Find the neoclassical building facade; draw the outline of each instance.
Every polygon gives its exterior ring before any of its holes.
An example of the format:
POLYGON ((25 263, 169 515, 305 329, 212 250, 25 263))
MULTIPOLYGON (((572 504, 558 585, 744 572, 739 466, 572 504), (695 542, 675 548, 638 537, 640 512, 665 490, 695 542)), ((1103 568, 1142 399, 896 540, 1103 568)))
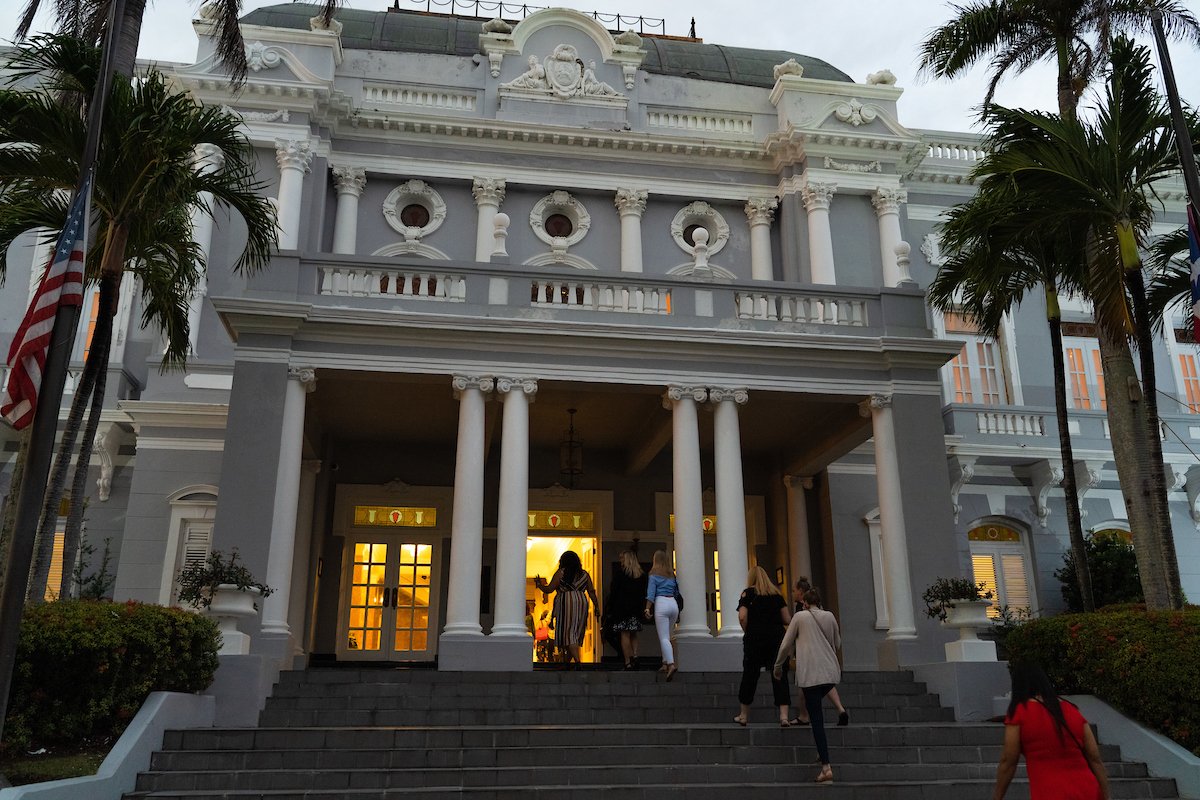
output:
MULTIPOLYGON (((315 21, 316 7, 288 4, 254 10, 242 21, 250 69, 244 91, 231 95, 202 11, 197 61, 163 66, 180 89, 240 117, 257 151, 259 177, 279 212, 279 248, 266 272, 245 278, 228 270, 243 243, 240 222, 219 209, 194 221, 209 273, 191 305, 193 352, 184 371, 160 372, 157 335, 139 328, 136 291, 123 292, 87 527, 93 545, 111 540, 118 598, 170 604, 180 566, 215 549, 237 551, 271 588, 249 648, 279 663, 434 662, 444 670, 530 669, 538 656, 531 634, 549 607, 533 581, 551 574, 562 550, 577 551, 603 594, 621 550, 673 552, 686 603, 677 633, 681 669, 740 669, 741 631, 733 611, 749 566, 761 565, 782 584, 809 574, 842 620, 848 668, 894 667, 941 660, 946 634, 922 614, 921 591, 938 576, 973 576, 996 587, 1003 603, 1045 614, 1064 607, 1056 578, 1067 541, 1046 335, 1037 299, 1017 309, 998 340, 983 339, 960 317, 929 312, 922 292, 941 260, 935 227, 945 209, 969 196, 977 137, 909 128, 896 111, 902 91, 886 68, 857 81, 827 63, 792 53, 724 47, 693 39, 614 33, 583 13, 551 8, 512 22, 406 12, 342 10, 330 29, 315 21)), ((1103 414, 1104 391, 1087 307, 1069 306, 1067 357, 1085 527, 1128 531, 1103 414)), ((1160 341, 1161 384, 1179 403, 1162 403, 1179 560, 1189 592, 1200 593, 1200 475, 1191 452, 1200 436, 1200 380, 1192 346, 1160 341)), ((0 333, 11 335, 45 252, 31 236, 11 249, 0 304, 0 333)), ((584 660, 606 655, 593 622, 584 660)), ((1163 230, 1179 219, 1180 196, 1168 196, 1163 230)), ((202 151, 197 168, 221 170, 221 153, 202 151)), ((4 451, 10 471, 17 437, 7 431, 4 451)))

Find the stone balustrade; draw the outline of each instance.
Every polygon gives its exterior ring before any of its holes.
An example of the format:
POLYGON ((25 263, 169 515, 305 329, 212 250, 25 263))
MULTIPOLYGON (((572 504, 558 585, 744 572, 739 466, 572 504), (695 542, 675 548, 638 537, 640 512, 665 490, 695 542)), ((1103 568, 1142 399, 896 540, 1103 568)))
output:
POLYGON ((1045 417, 1041 414, 1004 411, 978 411, 976 414, 977 432, 985 434, 1015 435, 1022 436, 1035 436, 1040 437, 1046 435, 1045 417))
POLYGON ((346 265, 342 266, 323 266, 319 268, 318 291, 319 295, 340 296, 417 298, 424 300, 448 302, 465 302, 465 280, 463 276, 436 270, 396 270, 377 267, 357 267, 346 265))
POLYGON ((827 291, 819 294, 788 292, 768 292, 748 291, 735 294, 736 314, 739 319, 756 319, 773 321, 863 327, 868 325, 867 303, 860 298, 831 295, 827 291))
POLYGON ((569 280, 533 280, 531 290, 531 303, 534 307, 561 306, 584 310, 645 314, 671 314, 671 289, 654 286, 634 285, 598 279, 569 280))

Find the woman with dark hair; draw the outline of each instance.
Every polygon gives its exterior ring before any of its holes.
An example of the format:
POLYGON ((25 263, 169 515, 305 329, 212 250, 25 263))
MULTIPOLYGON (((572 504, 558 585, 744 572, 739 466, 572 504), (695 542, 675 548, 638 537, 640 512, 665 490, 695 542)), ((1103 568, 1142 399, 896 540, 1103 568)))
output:
POLYGON ((1005 721, 1005 737, 992 799, 1002 800, 1015 773, 1021 754, 1025 756, 1031 800, 1109 800, 1110 792, 1105 770, 1092 729, 1074 705, 1058 697, 1049 679, 1040 666, 1027 662, 1011 662, 1009 666, 1012 683, 1012 695, 1005 721))
POLYGON ((821 595, 813 587, 804 594, 804 611, 794 614, 777 653, 773 674, 778 681, 782 676, 783 667, 794 652, 796 660, 796 683, 802 692, 821 766, 815 783, 832 783, 833 775, 824 725, 822 700, 840 680, 841 672, 836 652, 841 643, 839 626, 833 614, 821 608, 821 595))
MULTIPOLYGON (((807 576, 800 576, 796 581, 793 592, 794 613, 799 613, 805 610, 804 595, 814 588, 807 576)), ((832 687, 829 692, 828 696, 838 713, 837 726, 842 727, 849 725, 850 717, 848 711, 841 702, 837 687, 832 687)), ((797 712, 797 716, 790 720, 790 725, 809 725, 809 718, 797 712)))
POLYGON ((535 585, 545 594, 556 591, 553 618, 553 623, 556 645, 566 656, 567 663, 581 663, 581 649, 587 626, 589 597, 595 614, 599 615, 599 607, 591 578, 583 568, 579 555, 573 551, 565 551, 560 557, 558 569, 547 584, 541 577, 535 578, 535 585))

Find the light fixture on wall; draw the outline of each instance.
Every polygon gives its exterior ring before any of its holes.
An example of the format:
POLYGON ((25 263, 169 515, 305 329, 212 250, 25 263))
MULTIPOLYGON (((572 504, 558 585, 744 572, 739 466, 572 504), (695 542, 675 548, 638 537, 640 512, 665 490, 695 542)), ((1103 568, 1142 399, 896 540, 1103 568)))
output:
POLYGON ((560 474, 567 477, 567 487, 574 490, 576 477, 583 474, 583 463, 582 442, 576 434, 574 419, 577 409, 571 407, 567 410, 569 417, 569 424, 560 441, 560 474))

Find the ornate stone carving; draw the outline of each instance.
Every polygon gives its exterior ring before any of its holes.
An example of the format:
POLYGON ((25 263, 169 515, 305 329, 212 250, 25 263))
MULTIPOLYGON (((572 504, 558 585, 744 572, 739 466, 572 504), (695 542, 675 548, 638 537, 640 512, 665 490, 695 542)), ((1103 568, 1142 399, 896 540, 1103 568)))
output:
POLYGON ((894 73, 887 69, 883 69, 869 74, 866 79, 867 85, 881 85, 892 86, 896 84, 897 79, 894 73))
POLYGON ((195 155, 194 157, 196 168, 198 172, 207 173, 215 172, 221 168, 225 159, 223 151, 215 144, 199 144, 194 151, 195 155))
POLYGON ((338 194, 352 194, 356 197, 360 197, 365 188, 366 178, 364 169, 359 167, 343 166, 333 166, 331 171, 338 194))
POLYGON ((811 212, 815 210, 828 210, 838 186, 832 183, 807 182, 800 190, 801 198, 807 211, 811 212))
POLYGON ((861 173, 882 172, 881 161, 873 161, 865 163, 856 163, 836 161, 827 155, 824 159, 824 164, 825 168, 841 171, 861 173))
POLYGON ((460 399, 461 393, 470 389, 478 390, 486 394, 492 392, 495 386, 495 378, 488 376, 477 376, 455 375, 452 379, 452 386, 455 400, 460 399))
POLYGON ((900 275, 899 284, 903 285, 916 284, 911 275, 911 246, 908 242, 902 241, 895 245, 894 250, 898 271, 900 275))
POLYGON ((98 456, 100 472, 96 482, 98 501, 105 502, 109 499, 114 468, 113 458, 116 454, 119 446, 119 431, 114 423, 97 431, 93 446, 93 452, 98 456))
POLYGON ((705 201, 695 201, 682 209, 676 214, 671 223, 671 235, 677 245, 687 254, 694 255, 694 246, 684 238, 684 232, 693 225, 697 225, 708 231, 707 256, 714 256, 728 243, 730 229, 723 216, 705 201))
POLYGON ((538 387, 536 380, 528 378, 497 377, 495 380, 495 391, 500 394, 521 393, 532 400, 537 391, 538 387))
POLYGON ((907 191, 903 189, 881 187, 871 194, 871 201, 877 215, 881 215, 889 213, 898 213, 900 205, 907 202, 907 191))
POLYGON ((1200 531, 1200 466, 1192 466, 1187 472, 1185 487, 1187 496, 1188 508, 1189 514, 1195 524, 1198 531, 1200 531))
POLYGON ((936 267, 941 267, 946 263, 947 257, 940 251, 940 238, 938 234, 934 233, 929 233, 924 236, 920 250, 930 265, 936 267))
POLYGON ((540 61, 536 56, 531 55, 528 60, 529 69, 511 81, 500 85, 501 89, 550 94, 562 99, 574 97, 621 97, 620 93, 595 77, 595 61, 584 65, 573 45, 559 44, 550 55, 540 61))
POLYGON ((959 496, 962 488, 974 478, 977 456, 959 456, 955 455, 948 458, 950 471, 951 487, 951 496, 954 520, 957 524, 959 520, 961 509, 959 502, 959 496))
POLYGON ((232 116, 236 116, 247 122, 280 122, 287 123, 290 119, 290 111, 286 109, 282 109, 275 111, 240 111, 228 105, 223 105, 221 108, 222 112, 232 116))
POLYGON ((840 121, 849 123, 856 127, 873 122, 877 117, 877 112, 873 108, 865 106, 857 99, 852 99, 847 102, 839 103, 834 110, 834 114, 840 121))
POLYGON ((710 403, 717 403, 725 401, 731 401, 738 405, 745 405, 748 401, 748 389, 744 388, 728 388, 710 387, 708 391, 708 399, 710 403))
POLYGON ((615 44, 635 48, 640 48, 643 42, 642 37, 631 29, 625 31, 616 35, 614 39, 615 44))
POLYGON ((859 413, 861 417, 870 417, 874 411, 879 411, 891 407, 893 398, 890 394, 875 393, 871 395, 865 400, 859 403, 859 413))
POLYGON ((664 394, 663 399, 663 406, 668 410, 672 408, 674 404, 684 399, 690 399, 698 403, 704 403, 708 397, 708 388, 700 386, 692 386, 670 385, 664 394))
POLYGON ((282 62, 282 51, 279 47, 266 45, 260 41, 256 41, 246 47, 246 54, 247 68, 252 71, 257 72, 265 69, 269 70, 278 67, 282 62))
POLYGON ((492 257, 507 257, 506 241, 511 218, 506 214, 501 212, 496 214, 493 220, 493 248, 491 253, 492 257))
POLYGON ((389 226, 404 235, 406 241, 415 241, 427 236, 437 230, 445 220, 447 215, 446 204, 439 193, 422 180, 414 179, 408 181, 392 190, 383 202, 383 213, 389 226), (418 205, 426 209, 430 218, 425 225, 418 227, 405 225, 401 218, 402 211, 409 205, 418 205))
POLYGON ((504 179, 484 178, 476 177, 473 181, 472 192, 477 205, 494 205, 498 207, 504 200, 506 184, 504 179))
POLYGON ((629 64, 625 64, 621 66, 625 89, 630 90, 634 89, 636 74, 636 66, 629 64))
POLYGON ((1029 475, 1031 482, 1031 492, 1033 497, 1035 513, 1041 525, 1045 528, 1050 512, 1048 505, 1048 497, 1051 489, 1060 485, 1064 477, 1064 470, 1061 460, 1044 459, 1035 463, 1029 470, 1029 475))
POLYGON ((645 211, 648 200, 648 192, 644 190, 618 188, 614 200, 614 204, 622 216, 632 214, 640 217, 645 211))
POLYGON ((501 18, 497 17, 483 23, 482 27, 483 33, 496 34, 511 34, 513 30, 513 26, 501 18))
POLYGON ((751 227, 758 225, 770 225, 773 220, 775 210, 778 206, 778 199, 774 197, 755 197, 748 200, 744 209, 751 227))
POLYGON ((307 173, 311 164, 312 156, 311 146, 309 140, 288 140, 277 138, 275 142, 277 162, 280 169, 295 169, 307 173))
POLYGON ((812 477, 793 475, 784 475, 783 480, 785 487, 798 491, 807 490, 812 489, 814 485, 812 477))
POLYGON ((315 370, 311 368, 303 368, 291 367, 288 371, 288 375, 289 379, 299 381, 302 387, 306 393, 310 393, 315 390, 316 379, 315 374, 315 370))
POLYGON ((1076 489, 1080 510, 1081 519, 1087 517, 1087 512, 1084 506, 1084 499, 1087 493, 1101 483, 1101 470, 1104 462, 1094 461, 1075 461, 1075 471, 1076 489))
POLYGON ((336 35, 341 35, 344 25, 338 20, 333 18, 326 20, 325 15, 321 14, 309 19, 310 31, 327 31, 336 35))
POLYGON ((590 215, 584 206, 568 192, 560 189, 536 202, 530 213, 529 222, 536 236, 541 240, 565 254, 566 249, 582 240, 590 228, 590 215), (546 219, 555 214, 566 216, 572 222, 572 231, 567 237, 555 237, 545 230, 546 219))
POLYGON ((490 50, 487 54, 489 60, 490 74, 492 78, 498 78, 501 72, 501 68, 504 54, 501 50, 490 50))
POLYGON ((790 58, 781 64, 774 66, 773 71, 774 80, 778 81, 783 75, 792 75, 796 77, 802 77, 804 71, 802 66, 794 58, 790 58))

